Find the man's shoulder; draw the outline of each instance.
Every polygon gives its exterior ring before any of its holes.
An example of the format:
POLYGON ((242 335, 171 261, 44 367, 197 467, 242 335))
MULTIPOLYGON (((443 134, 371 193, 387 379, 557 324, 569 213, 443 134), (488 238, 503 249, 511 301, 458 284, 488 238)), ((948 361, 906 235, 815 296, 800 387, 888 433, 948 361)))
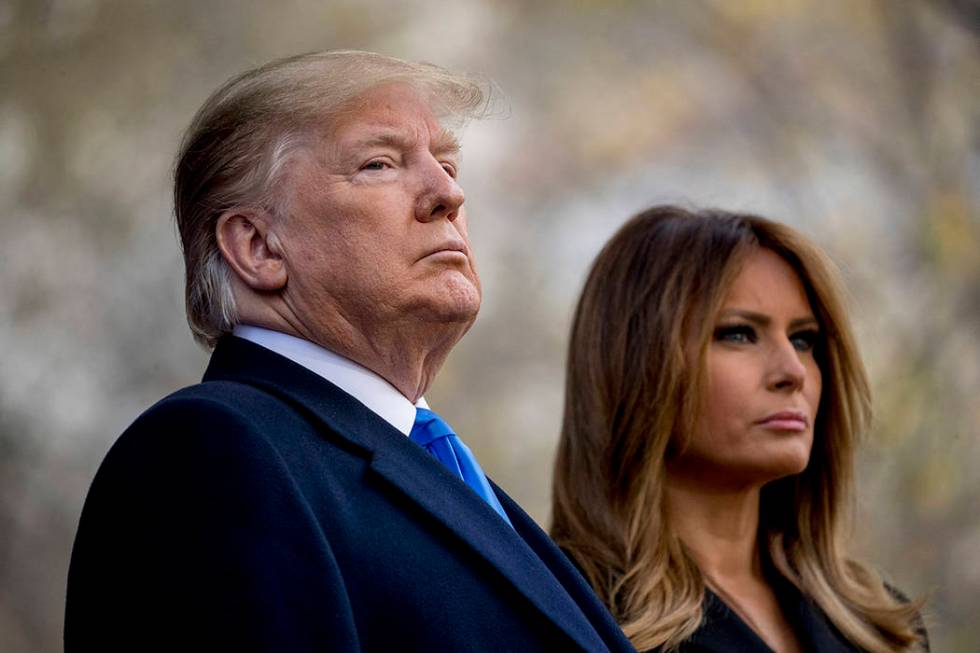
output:
POLYGON ((217 419, 248 419, 255 415, 260 415, 287 410, 287 404, 280 398, 254 385, 232 380, 207 380, 178 390, 161 399, 144 411, 134 422, 134 426, 157 420, 185 419, 191 417, 217 419))
POLYGON ((249 384, 226 380, 210 380, 178 390, 163 398, 141 413, 121 435, 110 450, 110 457, 149 451, 161 453, 166 450, 196 450, 218 448, 233 445, 237 451, 245 447, 268 447, 269 437, 304 421, 288 403, 268 392, 249 384))
POLYGON ((234 380, 221 379, 215 380, 207 379, 201 382, 181 388, 162 398, 146 410, 143 415, 164 411, 191 409, 221 411, 248 411, 253 405, 281 404, 282 400, 256 385, 234 380))

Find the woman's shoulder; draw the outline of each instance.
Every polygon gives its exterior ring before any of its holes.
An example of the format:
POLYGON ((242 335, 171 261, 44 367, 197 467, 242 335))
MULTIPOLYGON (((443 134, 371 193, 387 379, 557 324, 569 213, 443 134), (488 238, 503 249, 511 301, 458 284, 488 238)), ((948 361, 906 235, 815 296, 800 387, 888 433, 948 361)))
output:
MULTIPOLYGON (((914 620, 913 627, 917 635, 921 638, 922 644, 922 651, 927 653, 931 650, 928 637, 928 632, 921 611, 917 611, 914 620)), ((886 581, 884 585, 889 594, 898 602, 904 604, 908 604, 912 603, 912 599, 899 588, 886 581)))
MULTIPOLYGON (((697 653, 739 651, 750 653, 771 653, 771 649, 761 637, 731 608, 716 594, 706 587, 703 609, 703 620, 699 629, 680 649, 680 653, 697 653)), ((773 584, 780 607, 793 629, 803 649, 817 653, 860 653, 859 649, 840 633, 817 605, 786 580, 773 584)))

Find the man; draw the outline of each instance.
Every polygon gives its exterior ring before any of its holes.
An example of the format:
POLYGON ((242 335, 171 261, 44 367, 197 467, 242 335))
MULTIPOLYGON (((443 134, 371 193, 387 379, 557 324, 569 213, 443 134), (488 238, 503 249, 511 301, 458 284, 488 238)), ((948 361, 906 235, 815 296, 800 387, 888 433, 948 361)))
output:
POLYGON ((629 651, 629 643, 575 570, 526 514, 483 475, 470 453, 421 399, 445 358, 475 318, 482 294, 467 235, 457 144, 444 122, 473 115, 484 104, 479 87, 433 66, 408 63, 368 53, 330 52, 278 61, 234 79, 208 100, 188 132, 176 170, 176 214, 185 256, 189 323, 199 339, 215 349, 203 383, 177 392, 145 412, 110 450, 94 481, 81 518, 69 572, 65 640, 67 650, 436 651, 629 651))

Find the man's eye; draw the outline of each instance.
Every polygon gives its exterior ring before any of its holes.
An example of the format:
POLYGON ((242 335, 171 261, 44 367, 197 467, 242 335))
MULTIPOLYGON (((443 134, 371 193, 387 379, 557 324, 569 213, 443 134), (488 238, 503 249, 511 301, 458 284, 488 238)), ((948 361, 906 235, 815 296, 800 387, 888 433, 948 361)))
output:
POLYGON ((454 179, 457 177, 457 171, 456 166, 450 163, 443 163, 442 166, 449 176, 454 179))
POLYGON ((755 343, 757 340, 757 335, 754 328, 748 325, 719 326, 715 331, 714 336, 715 341, 737 344, 744 344, 755 343))
POLYGON ((819 331, 811 329, 795 333, 790 336, 790 340, 796 350, 803 352, 812 351, 816 346, 820 337, 819 331))
POLYGON ((383 170, 389 167, 387 163, 383 161, 379 160, 374 160, 367 163, 362 166, 362 170, 383 170))

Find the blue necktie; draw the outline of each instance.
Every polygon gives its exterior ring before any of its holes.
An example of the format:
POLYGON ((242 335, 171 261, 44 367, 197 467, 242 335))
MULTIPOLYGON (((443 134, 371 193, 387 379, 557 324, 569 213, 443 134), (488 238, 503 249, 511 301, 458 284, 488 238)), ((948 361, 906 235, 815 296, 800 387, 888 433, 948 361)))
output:
POLYGON ((410 434, 410 439, 424 448, 452 472, 460 478, 482 498, 511 526, 511 522, 492 489, 484 473, 470 450, 452 430, 450 426, 433 411, 417 407, 416 419, 410 434))

